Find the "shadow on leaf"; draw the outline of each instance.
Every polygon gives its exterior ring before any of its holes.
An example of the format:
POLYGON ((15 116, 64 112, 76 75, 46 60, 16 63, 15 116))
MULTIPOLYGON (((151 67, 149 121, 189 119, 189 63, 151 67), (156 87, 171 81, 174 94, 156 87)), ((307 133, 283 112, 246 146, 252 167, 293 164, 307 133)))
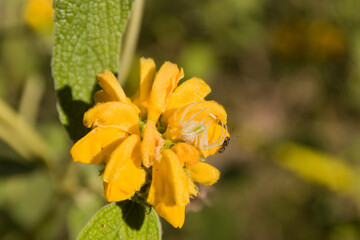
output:
POLYGON ((83 137, 83 136, 90 130, 83 125, 83 115, 92 105, 80 100, 73 100, 72 92, 70 86, 65 86, 65 87, 57 91, 58 100, 58 104, 61 109, 65 115, 67 119, 67 123, 65 127, 69 135, 72 140, 76 141, 83 137))
POLYGON ((118 202, 117 204, 121 209, 124 222, 132 229, 135 230, 140 230, 144 222, 145 218, 146 210, 144 206, 140 204, 130 200, 124 200, 126 201, 118 202))

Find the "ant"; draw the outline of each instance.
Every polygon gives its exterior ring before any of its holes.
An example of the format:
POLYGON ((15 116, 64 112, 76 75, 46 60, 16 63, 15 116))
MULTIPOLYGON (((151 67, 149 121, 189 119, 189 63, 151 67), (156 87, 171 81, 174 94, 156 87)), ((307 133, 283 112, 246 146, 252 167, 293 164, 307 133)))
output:
POLYGON ((221 147, 218 151, 218 153, 223 153, 224 152, 226 147, 229 145, 230 137, 226 137, 221 147))

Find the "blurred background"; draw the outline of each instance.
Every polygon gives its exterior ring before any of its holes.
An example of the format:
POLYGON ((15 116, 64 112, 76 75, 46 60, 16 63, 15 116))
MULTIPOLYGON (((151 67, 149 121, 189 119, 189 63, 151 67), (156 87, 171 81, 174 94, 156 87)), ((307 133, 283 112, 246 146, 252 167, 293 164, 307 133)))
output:
MULTIPOLYGON (((186 79, 196 76, 204 79, 213 88, 209 98, 218 101, 227 109, 231 143, 224 153, 211 156, 207 162, 221 169, 222 177, 213 187, 200 187, 201 194, 188 207, 185 224, 181 230, 175 229, 163 220, 163 239, 320 240, 360 240, 360 82, 360 0, 333 0, 321 1, 299 0, 197 0, 168 1, 152 0, 146 2, 138 46, 125 88, 128 93, 134 92, 138 83, 138 57, 153 57, 159 66, 167 59, 184 68, 186 79)), ((52 43, 51 9, 47 0, 1 0, 0 5, 0 239, 75 239, 82 227, 105 202, 97 166, 85 166, 71 162, 69 151, 72 143, 58 119, 55 94, 50 66, 52 43)))

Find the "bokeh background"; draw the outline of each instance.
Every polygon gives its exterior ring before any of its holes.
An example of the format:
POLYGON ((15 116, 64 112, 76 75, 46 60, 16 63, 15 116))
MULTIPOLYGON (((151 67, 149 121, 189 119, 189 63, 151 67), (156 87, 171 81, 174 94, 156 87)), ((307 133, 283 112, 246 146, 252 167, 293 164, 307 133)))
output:
MULTIPOLYGON (((231 140, 226 152, 209 157, 209 162, 221 169, 222 177, 214 186, 200 189, 201 193, 188 208, 185 224, 181 230, 175 229, 163 220, 163 239, 318 240, 360 240, 360 57, 360 0, 221 0, 184 0, 180 1, 148 0, 146 4, 137 50, 125 88, 130 93, 136 90, 138 79, 137 59, 142 56, 153 57, 159 66, 166 60, 178 63, 185 70, 185 78, 201 77, 213 88, 209 98, 219 101, 227 110, 231 140)), ((68 152, 72 144, 58 119, 55 94, 50 66, 52 46, 51 10, 45 5, 46 0, 1 0, 0 5, 0 239, 74 239, 85 223, 105 202, 97 166, 85 166, 73 163, 68 152), (31 2, 35 2, 35 10, 42 12, 31 22, 27 16, 31 15, 31 2)))

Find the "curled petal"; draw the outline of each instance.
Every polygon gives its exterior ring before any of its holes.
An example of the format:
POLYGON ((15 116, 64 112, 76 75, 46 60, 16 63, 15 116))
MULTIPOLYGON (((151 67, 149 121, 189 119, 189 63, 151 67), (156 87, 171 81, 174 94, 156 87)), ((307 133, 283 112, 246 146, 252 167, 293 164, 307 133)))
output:
POLYGON ((161 202, 154 206, 154 208, 158 215, 162 217, 172 225, 173 227, 178 228, 182 228, 183 225, 185 220, 185 206, 173 205, 170 206, 165 204, 161 202))
POLYGON ((118 177, 111 183, 103 182, 104 186, 104 194, 107 200, 111 202, 114 201, 121 201, 129 198, 133 196, 136 191, 139 191, 142 186, 145 182, 146 171, 139 166, 141 161, 139 157, 136 158, 132 157, 124 166, 118 173, 118 177))
POLYGON ((201 153, 205 158, 218 152, 222 145, 226 137, 230 137, 230 135, 227 131, 227 129, 220 125, 216 123, 211 123, 207 130, 207 143, 205 146, 202 141, 199 141, 198 145, 197 146, 199 149, 201 153))
POLYGON ((190 197, 195 196, 197 196, 197 192, 198 192, 197 188, 194 183, 190 177, 188 177, 188 187, 189 195, 190 197))
MULTIPOLYGON (((220 123, 224 135, 226 131, 226 121, 227 115, 224 109, 221 105, 214 101, 200 101, 182 107, 176 110, 168 120, 168 126, 166 131, 164 134, 165 137, 175 140, 181 140, 194 145, 203 150, 207 150, 214 147, 212 146, 208 148, 208 144, 206 136, 209 126, 220 123)), ((216 146, 218 147, 221 146, 222 142, 216 146)))
POLYGON ((219 179, 220 175, 220 174, 219 170, 212 166, 208 164, 203 162, 199 162, 199 163, 190 168, 189 167, 190 175, 191 179, 195 182, 205 185, 211 185, 215 183, 219 179))
POLYGON ((167 109, 178 108, 185 105, 202 100, 211 92, 211 88, 203 80, 199 78, 194 77, 186 81, 176 88, 173 93, 170 97, 167 105, 167 109))
MULTIPOLYGON (((94 97, 94 101, 97 105, 97 103, 102 103, 114 101, 104 90, 99 90, 95 92, 94 97)), ((135 108, 138 113, 140 113, 140 109, 134 104, 132 102, 130 98, 126 98, 125 103, 126 103, 130 105, 135 108)))
POLYGON ((96 164, 105 163, 107 158, 111 152, 128 134, 118 128, 106 127, 97 127, 89 132, 88 134, 74 144, 74 145, 70 151, 71 156, 72 154, 73 161, 85 163, 90 164, 96 164))
POLYGON ((139 153, 139 149, 140 137, 137 135, 131 135, 126 139, 114 150, 110 156, 108 163, 106 165, 103 177, 104 191, 105 198, 109 201, 121 201, 129 198, 133 196, 136 191, 139 191, 142 186, 145 182, 146 171, 141 167, 141 158, 139 153))
POLYGON ((94 97, 94 102, 97 103, 102 103, 111 101, 115 101, 103 90, 99 90, 95 92, 94 97))
POLYGON ((152 86, 155 69, 155 63, 153 59, 149 58, 141 58, 140 61, 140 91, 139 98, 140 104, 142 104, 147 101, 150 94, 151 88, 152 86))
POLYGON ((160 151, 163 146, 165 142, 161 137, 161 135, 157 130, 155 124, 152 120, 148 120, 146 124, 145 129, 143 133, 143 139, 141 143, 141 153, 142 159, 144 166, 148 168, 152 165, 154 160, 159 160, 161 156, 160 151))
POLYGON ((167 105, 166 110, 162 117, 163 120, 167 121, 167 118, 170 117, 174 110, 183 106, 186 105, 203 100, 211 91, 211 89, 202 79, 194 77, 186 81, 176 88, 169 98, 167 105))
POLYGON ((198 101, 200 102, 193 103, 189 105, 184 106, 180 108, 173 114, 169 120, 169 125, 173 121, 182 123, 187 121, 190 119, 196 121, 200 121, 204 119, 208 119, 206 120, 216 122, 220 121, 224 124, 228 123, 227 122, 227 115, 224 107, 215 101, 198 101))
POLYGON ((109 126, 118 128, 122 130, 131 134, 139 134, 139 125, 138 127, 139 118, 137 109, 134 106, 127 103, 115 102, 107 102, 105 103, 100 103, 96 105, 85 113, 83 121, 85 126, 89 128, 92 127, 102 127, 109 126))
POLYGON ((105 170, 103 176, 103 180, 108 183, 110 183, 114 181, 120 176, 122 172, 127 171, 129 167, 138 168, 136 169, 141 169, 141 161, 139 153, 139 149, 140 137, 134 134, 127 138, 112 152, 106 165, 105 170))
POLYGON ((109 202, 122 201, 130 198, 134 195, 137 190, 138 192, 145 181, 145 177, 146 173, 144 169, 141 169, 128 167, 126 171, 122 171, 121 175, 117 178, 114 182, 110 183, 103 182, 104 188, 104 195, 109 202))
POLYGON ((111 71, 107 70, 104 70, 103 72, 97 75, 97 79, 99 84, 103 89, 104 91, 112 101, 114 101, 127 102, 125 93, 124 92, 122 88, 116 78, 111 71))
POLYGON ((177 143, 170 149, 175 152, 175 153, 178 157, 181 164, 184 165, 184 163, 186 167, 190 167, 199 162, 200 153, 199 152, 195 147, 187 143, 179 142, 181 143, 177 143))
MULTIPOLYGON (((216 121, 220 121, 224 124, 226 125, 227 123, 227 114, 223 106, 218 103, 215 101, 206 101, 204 102, 195 107, 199 109, 204 108, 206 108, 209 112, 212 115, 216 117, 216 121)), ((196 111, 196 109, 192 109, 195 111, 196 111)), ((200 116, 199 116, 200 118, 202 117, 200 116)))
POLYGON ((162 153, 163 157, 161 158, 160 162, 155 161, 153 167, 152 171, 153 177, 149 192, 147 201, 154 206, 161 202, 167 206, 172 206, 177 205, 184 206, 189 203, 189 197, 190 197, 188 185, 188 177, 180 163, 178 158, 174 152, 169 149, 165 149, 162 153))
POLYGON ((148 118, 156 123, 161 113, 165 112, 167 102, 170 95, 176 87, 178 83, 178 81, 182 78, 184 74, 182 69, 178 69, 177 65, 166 61, 155 75, 150 95, 148 110, 148 118))
POLYGON ((168 148, 163 151, 163 156, 159 162, 155 161, 152 170, 153 177, 148 196, 147 202, 151 204, 159 215, 164 218, 175 227, 181 228, 184 222, 185 216, 185 205, 189 203, 189 199, 192 195, 196 195, 197 191, 195 186, 189 177, 188 177, 180 163, 178 158, 174 152, 168 148))

